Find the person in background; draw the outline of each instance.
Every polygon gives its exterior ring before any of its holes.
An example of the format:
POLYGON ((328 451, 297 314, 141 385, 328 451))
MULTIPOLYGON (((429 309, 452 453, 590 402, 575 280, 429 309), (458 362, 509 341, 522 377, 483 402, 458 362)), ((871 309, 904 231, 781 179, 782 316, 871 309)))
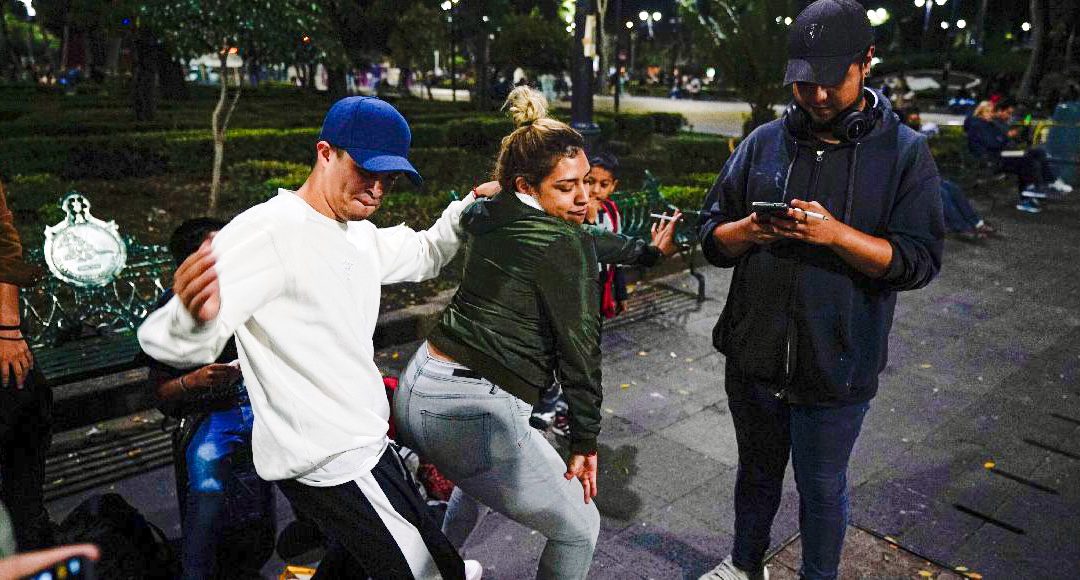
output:
MULTIPOLYGON (((254 418, 240 369, 234 340, 230 339, 215 363, 182 369, 160 362, 144 354, 150 371, 149 379, 163 414, 181 420, 175 436, 178 495, 181 505, 183 534, 181 546, 182 578, 194 580, 219 577, 256 576, 273 550, 275 525, 272 486, 256 475, 252 461, 251 441, 254 418), (238 505, 249 509, 226 511, 227 505, 238 505)), ((197 250, 202 243, 227 225, 224 221, 206 217, 186 220, 172 234, 168 246, 177 266, 197 250)), ((169 289, 159 301, 158 308, 170 301, 174 293, 169 289)))
POLYGON ((1020 135, 1019 128, 1010 128, 1009 124, 1015 111, 1015 101, 1007 96, 995 102, 982 101, 963 124, 968 140, 969 151, 977 157, 992 163, 1001 171, 1017 175, 1021 188, 1015 209, 1029 213, 1037 213, 1042 210, 1038 200, 1070 193, 1073 188, 1057 177, 1050 165, 1046 151, 1038 147, 1023 148, 1017 140, 1020 135))
MULTIPOLYGON (((943 214, 947 231, 958 234, 962 238, 968 240, 982 239, 996 233, 996 229, 979 215, 963 192, 959 185, 943 177, 940 182, 943 214)), ((933 131, 926 131, 921 119, 920 110, 916 107, 911 107, 904 113, 904 121, 906 125, 930 138, 936 136, 938 132, 935 124, 933 131)))

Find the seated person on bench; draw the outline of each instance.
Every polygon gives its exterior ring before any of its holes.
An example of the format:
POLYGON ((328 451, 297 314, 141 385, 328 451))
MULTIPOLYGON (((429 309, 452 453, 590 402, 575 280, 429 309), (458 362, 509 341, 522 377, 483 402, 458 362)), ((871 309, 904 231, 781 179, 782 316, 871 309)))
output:
POLYGON ((1017 206, 1018 210, 1034 213, 1041 211, 1037 199, 1070 193, 1073 188, 1057 177, 1051 167, 1045 150, 1034 146, 1024 151, 1016 140, 1019 135, 1018 129, 1010 129, 1008 125, 1015 111, 1015 100, 1004 98, 994 103, 987 101, 980 103, 970 117, 965 120, 964 126, 970 152, 977 157, 993 162, 1000 171, 1017 175, 1021 185, 1021 193, 1017 206))
MULTIPOLYGON (((251 460, 253 415, 241 374, 235 342, 230 340, 216 363, 192 369, 176 369, 145 356, 162 413, 181 420, 176 439, 177 490, 181 508, 183 533, 182 546, 183 579, 197 579, 224 577, 258 577, 260 569, 272 553, 274 545, 274 502, 271 484, 258 478, 251 460)), ((168 245, 177 266, 200 246, 205 238, 225 226, 225 222, 211 218, 197 218, 183 222, 172 235, 168 245)), ((162 297, 157 306, 164 305, 173 296, 170 289, 162 297)))

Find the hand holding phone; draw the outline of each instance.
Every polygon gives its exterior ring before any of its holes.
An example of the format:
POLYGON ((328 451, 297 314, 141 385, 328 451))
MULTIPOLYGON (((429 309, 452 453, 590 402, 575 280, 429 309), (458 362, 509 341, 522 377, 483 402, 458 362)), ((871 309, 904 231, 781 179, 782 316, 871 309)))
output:
POLYGON ((0 559, 0 578, 17 578, 33 580, 96 580, 94 562, 99 558, 100 550, 92 544, 78 544, 20 554, 0 559))
POLYGON ((789 220, 793 219, 788 214, 789 205, 785 202, 766 202, 758 201, 751 204, 754 212, 761 216, 766 216, 772 218, 789 220))

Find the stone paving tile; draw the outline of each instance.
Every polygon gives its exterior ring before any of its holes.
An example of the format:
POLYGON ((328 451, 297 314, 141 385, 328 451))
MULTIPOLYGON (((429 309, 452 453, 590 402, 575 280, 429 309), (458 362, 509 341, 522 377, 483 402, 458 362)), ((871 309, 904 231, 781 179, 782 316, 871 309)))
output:
POLYGON ((706 406, 702 411, 662 429, 661 434, 729 467, 735 467, 738 463, 734 426, 727 405, 706 406))
MULTIPOLYGON (((877 580, 925 578, 933 580, 958 580, 963 577, 958 573, 911 553, 856 527, 849 527, 846 534, 838 580, 877 580)), ((796 539, 774 555, 768 563, 771 580, 797 580, 797 572, 801 564, 801 542, 796 539)))
POLYGON ((604 540, 599 546, 599 551, 614 555, 619 555, 633 568, 641 571, 643 576, 649 578, 681 578, 696 579, 721 561, 728 554, 731 538, 728 532, 715 530, 673 506, 666 506, 648 515, 643 522, 630 526, 615 536, 604 540))

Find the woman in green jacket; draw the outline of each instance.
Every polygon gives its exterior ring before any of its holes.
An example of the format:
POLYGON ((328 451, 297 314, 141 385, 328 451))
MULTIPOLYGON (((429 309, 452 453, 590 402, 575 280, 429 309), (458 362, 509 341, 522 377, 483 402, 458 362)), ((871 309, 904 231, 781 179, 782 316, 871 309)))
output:
POLYGON ((430 460, 467 495, 548 538, 540 560, 537 578, 585 578, 599 533, 599 516, 594 503, 597 471, 596 438, 600 428, 602 398, 597 250, 598 241, 581 226, 587 211, 588 193, 583 180, 590 169, 581 135, 562 122, 545 117, 546 103, 536 91, 524 87, 513 90, 507 101, 518 129, 503 139, 494 174, 503 191, 491 199, 465 209, 461 224, 468 235, 462 284, 429 337, 409 363, 393 400, 399 440, 430 460), (548 441, 527 423, 533 402, 557 379, 569 400, 571 458, 566 464, 548 441))

